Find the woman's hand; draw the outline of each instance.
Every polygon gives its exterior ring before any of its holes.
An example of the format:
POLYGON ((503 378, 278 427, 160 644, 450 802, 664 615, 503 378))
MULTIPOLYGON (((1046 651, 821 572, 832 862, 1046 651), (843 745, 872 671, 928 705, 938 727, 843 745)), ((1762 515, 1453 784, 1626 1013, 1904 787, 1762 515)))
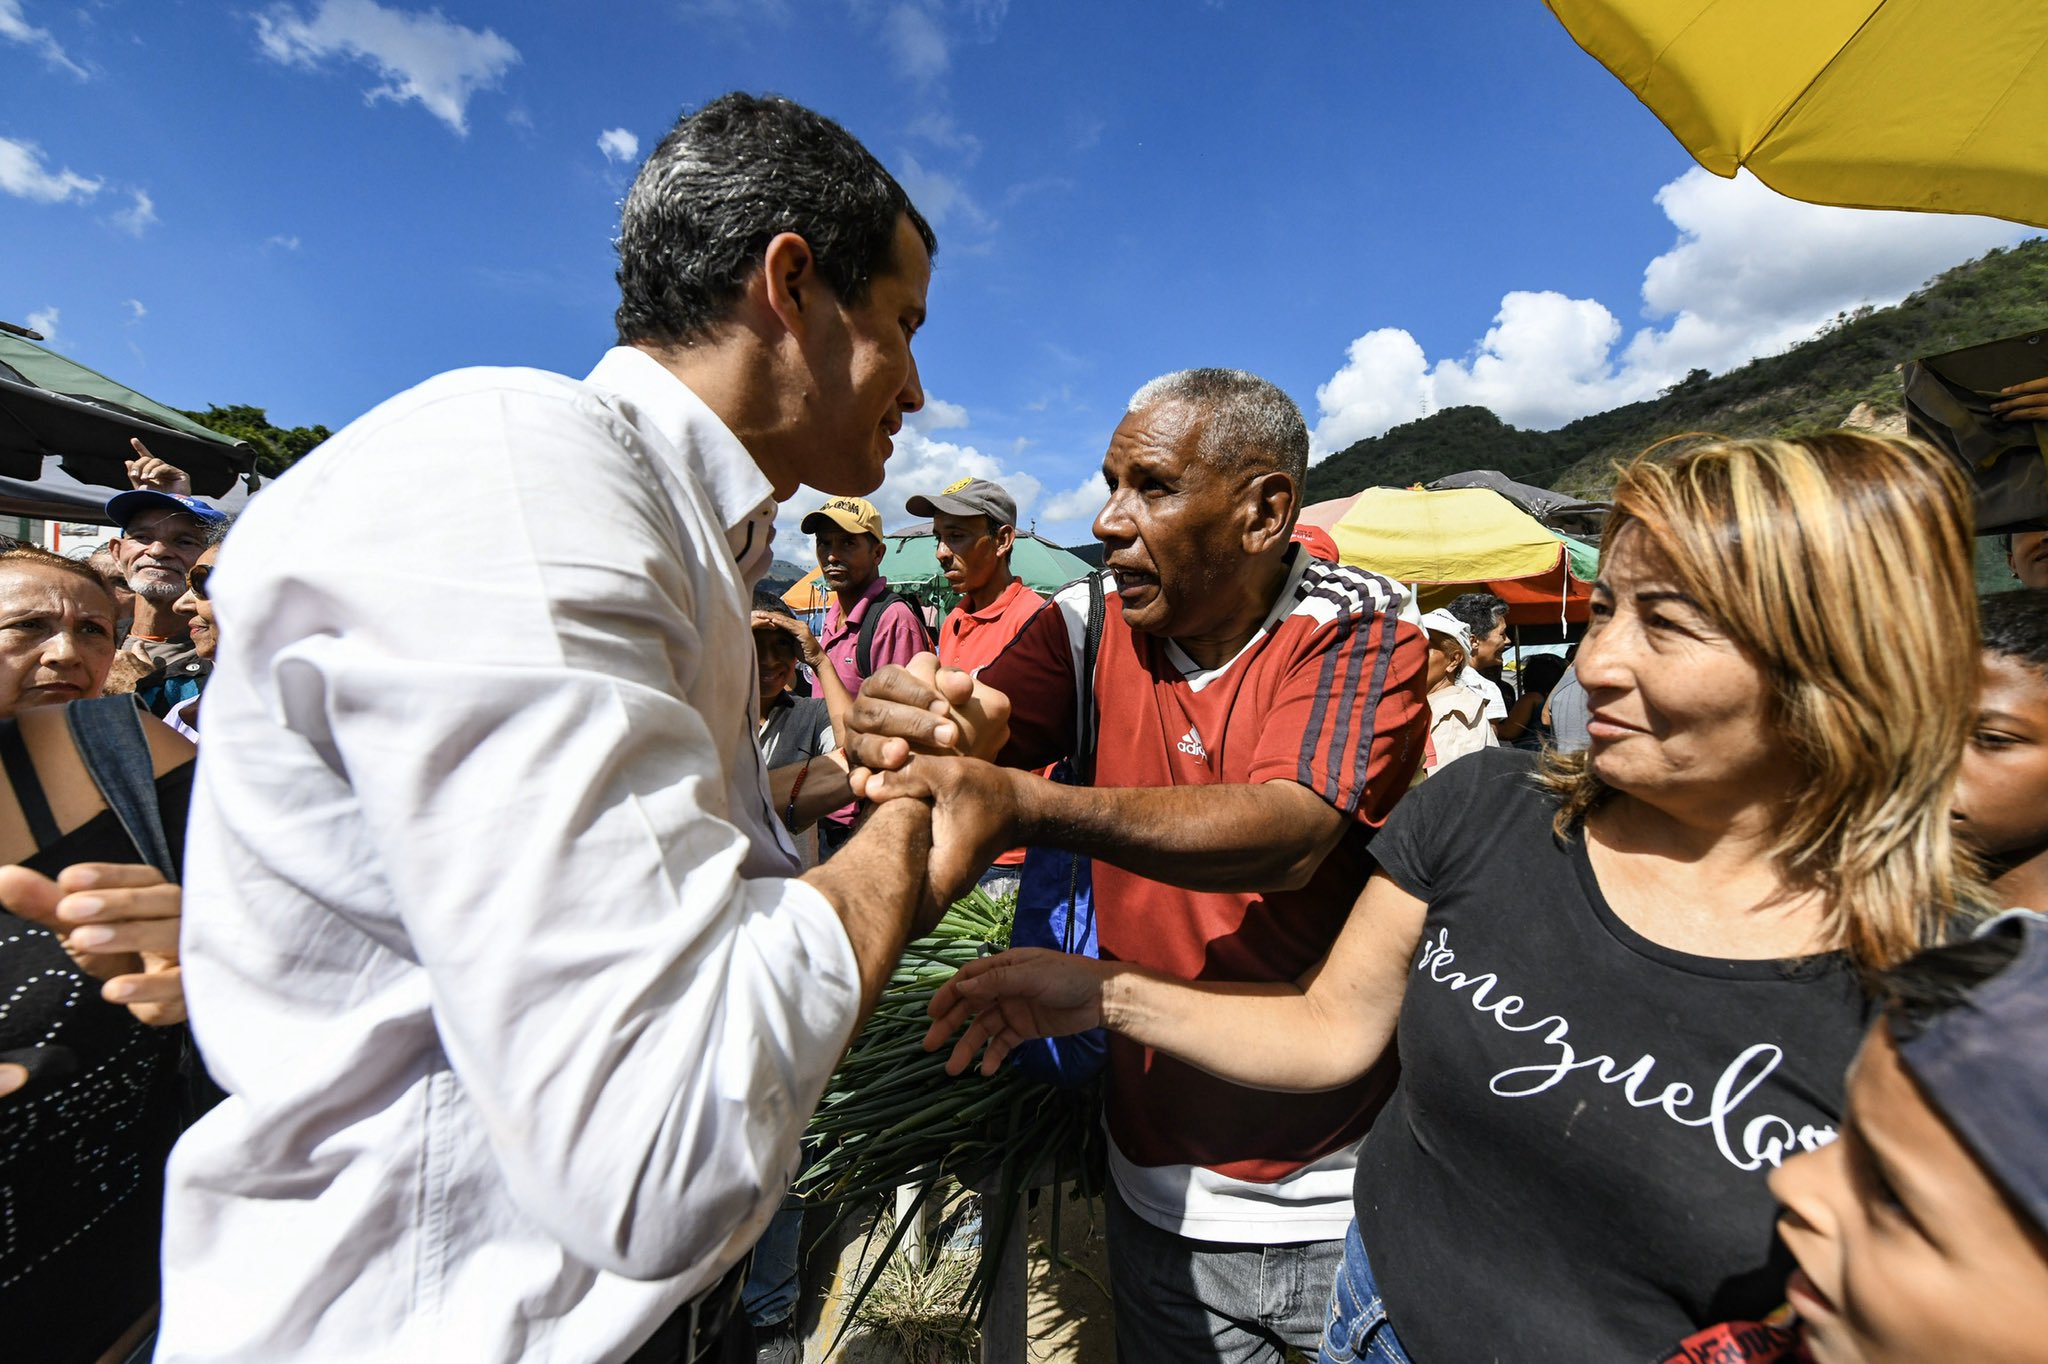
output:
POLYGON ((937 991, 927 1010, 934 1021, 924 1040, 925 1050, 936 1050, 952 1034, 966 1025, 945 1066, 955 1076, 966 1070, 977 1050, 982 1052, 981 1074, 993 1075, 1012 1049, 1027 1040, 1080 1033, 1104 1024, 1106 994, 1122 966, 1044 949, 1022 948, 970 962, 937 991))
POLYGON ((2007 395, 1990 403, 1990 410, 2006 422, 2029 421, 2048 421, 2048 375, 2038 379, 2027 381, 2004 388, 2000 393, 2007 395))
POLYGON ((166 882, 159 871, 148 865, 83 863, 64 868, 54 880, 19 866, 0 867, 0 901, 10 912, 54 931, 81 970, 103 981, 102 998, 129 1009, 146 1026, 166 1026, 186 1021, 179 953, 182 895, 180 886, 166 882))

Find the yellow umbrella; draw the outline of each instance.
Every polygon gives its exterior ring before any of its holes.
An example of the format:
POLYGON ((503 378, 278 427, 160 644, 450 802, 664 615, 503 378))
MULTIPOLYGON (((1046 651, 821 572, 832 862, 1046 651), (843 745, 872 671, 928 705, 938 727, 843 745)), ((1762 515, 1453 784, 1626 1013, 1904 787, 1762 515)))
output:
POLYGON ((1585 619, 1595 556, 1584 546, 1576 557, 1561 538, 1495 491, 1485 488, 1427 490, 1369 487, 1355 496, 1329 530, 1345 563, 1358 565, 1405 583, 1419 584, 1424 609, 1442 605, 1462 591, 1484 588, 1508 600, 1511 625, 1585 619))
POLYGON ((1706 169, 1729 178, 1743 165, 1783 195, 1845 206, 1981 214, 2048 227, 2048 5, 2039 0, 1545 0, 1576 41, 1634 91, 1706 169))

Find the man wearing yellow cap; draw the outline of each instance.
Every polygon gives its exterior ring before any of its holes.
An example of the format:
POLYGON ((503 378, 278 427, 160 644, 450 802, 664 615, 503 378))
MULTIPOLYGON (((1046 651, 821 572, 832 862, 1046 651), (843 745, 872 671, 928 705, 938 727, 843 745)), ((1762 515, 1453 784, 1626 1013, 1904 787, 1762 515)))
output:
MULTIPOLYGON (((886 550, 879 511, 863 497, 836 496, 801 521, 799 530, 815 537, 817 558, 825 584, 832 593, 819 641, 850 696, 857 694, 862 680, 883 666, 908 663, 913 657, 932 648, 922 617, 911 601, 892 591, 879 569, 886 550)), ((820 857, 827 857, 849 838, 857 807, 850 804, 819 822, 820 857)))

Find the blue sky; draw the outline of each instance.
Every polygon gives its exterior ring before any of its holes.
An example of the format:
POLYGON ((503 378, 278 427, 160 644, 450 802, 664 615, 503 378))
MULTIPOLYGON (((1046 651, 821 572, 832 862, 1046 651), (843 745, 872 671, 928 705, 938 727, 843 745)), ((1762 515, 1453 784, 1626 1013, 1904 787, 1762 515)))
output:
POLYGON ((1708 176, 1536 0, 1478 0, 1462 6, 960 0, 497 0, 295 0, 247 5, 185 0, 0 0, 0 292, 0 319, 45 324, 57 348, 175 406, 252 402, 281 424, 341 423, 431 373, 466 364, 523 364, 582 374, 609 343, 615 207, 638 161, 682 110, 730 88, 780 91, 840 119, 894 169, 938 228, 941 244, 920 360, 931 406, 903 436, 879 501, 894 525, 904 497, 968 472, 1004 479, 1041 531, 1067 543, 1086 538, 1094 470, 1128 393, 1154 374, 1191 364, 1236 365, 1268 376, 1296 397, 1326 450, 1453 402, 1481 402, 1521 425, 1546 427, 1654 392, 1697 365, 1719 370, 1795 341, 1841 309, 1900 297, 1936 271, 2026 234, 2004 223, 1819 209, 1708 176))

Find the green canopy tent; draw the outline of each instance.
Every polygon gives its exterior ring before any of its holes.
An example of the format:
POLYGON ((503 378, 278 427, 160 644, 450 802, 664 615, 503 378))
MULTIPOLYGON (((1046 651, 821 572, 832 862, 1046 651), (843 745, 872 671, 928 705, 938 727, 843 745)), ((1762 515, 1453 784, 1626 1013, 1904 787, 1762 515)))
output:
MULTIPOLYGON (((25 483, 41 479, 46 456, 61 460, 63 470, 80 483, 115 489, 129 487, 124 464, 134 457, 128 441, 140 437, 155 455, 188 472, 195 493, 213 499, 224 497, 244 481, 254 489, 256 452, 249 444, 214 432, 187 417, 88 368, 18 336, 0 333, 0 477, 25 483)), ((67 519, 84 519, 67 510, 51 513, 67 519)))

